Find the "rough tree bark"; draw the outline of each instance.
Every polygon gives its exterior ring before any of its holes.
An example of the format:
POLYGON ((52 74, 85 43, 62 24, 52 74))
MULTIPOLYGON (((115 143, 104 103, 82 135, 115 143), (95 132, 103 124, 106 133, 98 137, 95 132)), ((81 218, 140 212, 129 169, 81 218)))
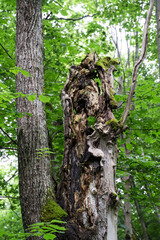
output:
MULTIPOLYGON (((16 43, 16 65, 22 69, 27 71, 32 75, 29 77, 24 76, 20 73, 17 74, 16 83, 16 88, 17 92, 21 92, 24 94, 36 94, 36 99, 32 102, 25 98, 18 97, 17 102, 17 112, 22 113, 23 117, 17 119, 18 131, 18 156, 19 178, 19 185, 21 205, 22 215, 24 227, 25 231, 30 224, 41 221, 41 208, 44 200, 45 200, 48 189, 52 189, 52 184, 50 174, 50 160, 48 155, 44 154, 42 149, 48 149, 48 137, 46 125, 46 118, 44 104, 39 100, 38 96, 42 94, 44 86, 43 55, 42 19, 41 12, 41 0, 17 0, 17 20, 16 43), (30 112, 31 116, 26 115, 30 112)), ((29 239, 39 239, 38 237, 34 238, 30 237, 29 239)))

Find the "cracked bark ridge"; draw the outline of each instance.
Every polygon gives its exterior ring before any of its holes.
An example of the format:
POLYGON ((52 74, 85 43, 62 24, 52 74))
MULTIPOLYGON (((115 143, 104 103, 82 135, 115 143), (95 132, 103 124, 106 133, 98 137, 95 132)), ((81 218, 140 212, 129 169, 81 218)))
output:
POLYGON ((63 107, 64 117, 64 129, 65 145, 64 158, 60 174, 60 182, 57 197, 60 205, 68 212, 70 221, 67 232, 62 236, 57 239, 105 240, 117 240, 117 227, 118 199, 115 181, 117 158, 118 154, 116 141, 117 139, 117 131, 120 127, 111 110, 116 107, 114 96, 114 87, 113 72, 115 68, 113 64, 117 64, 109 58, 105 59, 105 66, 104 68, 99 64, 95 64, 100 62, 96 53, 89 53, 79 66, 71 66, 68 78, 61 94, 61 99, 63 107), (99 78, 101 82, 101 91, 96 81, 99 78), (89 119, 94 119, 96 123, 90 122, 89 119), (108 66, 106 60, 109 59, 108 66))

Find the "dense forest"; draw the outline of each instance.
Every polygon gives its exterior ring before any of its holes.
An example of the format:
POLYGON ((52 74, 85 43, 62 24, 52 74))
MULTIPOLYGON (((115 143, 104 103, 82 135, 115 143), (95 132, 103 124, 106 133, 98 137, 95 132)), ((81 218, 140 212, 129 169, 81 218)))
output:
POLYGON ((64 240, 128 240, 160 240, 160 197, 159 193, 160 175, 160 134, 160 121, 159 117, 160 97, 160 0, 31 0, 0 0, 0 151, 0 239, 25 240, 55 239, 64 240))

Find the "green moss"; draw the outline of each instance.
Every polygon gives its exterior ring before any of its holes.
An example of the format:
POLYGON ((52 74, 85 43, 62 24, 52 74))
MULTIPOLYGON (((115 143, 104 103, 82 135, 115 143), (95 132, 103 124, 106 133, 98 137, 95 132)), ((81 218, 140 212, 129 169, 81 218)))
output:
POLYGON ((117 102, 113 94, 113 90, 111 88, 110 93, 110 102, 109 103, 112 108, 117 108, 118 106, 117 102))
POLYGON ((110 194, 111 198, 116 198, 117 196, 117 194, 115 192, 111 192, 110 194))
POLYGON ((51 189, 48 189, 45 200, 44 200, 41 211, 41 220, 44 222, 49 222, 54 219, 57 220, 61 220, 62 218, 67 216, 68 214, 61 208, 59 204, 56 203, 54 199, 54 195, 51 189))
POLYGON ((96 63, 97 66, 101 66, 103 68, 108 72, 109 67, 112 65, 116 66, 116 65, 120 64, 118 63, 120 62, 115 59, 111 59, 113 58, 106 56, 108 57, 100 58, 96 63))
POLYGON ((114 130, 117 130, 119 128, 123 128, 123 126, 120 122, 120 121, 116 119, 112 119, 108 121, 107 120, 106 124, 111 126, 114 130))
POLYGON ((87 121, 88 119, 88 125, 90 126, 94 126, 94 125, 96 122, 96 118, 93 116, 88 116, 87 121))

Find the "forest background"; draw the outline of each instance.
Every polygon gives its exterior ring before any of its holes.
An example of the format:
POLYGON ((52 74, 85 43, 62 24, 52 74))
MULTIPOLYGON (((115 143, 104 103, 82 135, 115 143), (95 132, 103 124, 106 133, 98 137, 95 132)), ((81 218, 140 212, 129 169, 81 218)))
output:
MULTIPOLYGON (((135 62, 139 57, 142 40, 143 27, 150 1, 126 0, 117 1, 113 0, 81 1, 75 0, 55 1, 42 1, 43 21, 44 53, 45 85, 45 93, 40 100, 46 104, 47 124, 51 146, 53 171, 59 179, 59 168, 62 162, 64 149, 63 124, 63 112, 59 96, 66 80, 68 74, 68 70, 72 63, 78 65, 88 52, 97 52, 99 56, 109 56, 119 59, 120 63, 115 74, 115 81, 117 92, 115 97, 119 104, 119 109, 114 113, 117 119, 120 119, 130 86, 133 67, 135 62)), ((158 52, 160 54, 160 46, 157 40, 157 33, 156 8, 154 8, 149 29, 148 44, 146 59, 139 69, 138 80, 131 111, 127 121, 128 129, 119 142, 119 155, 117 169, 117 186, 121 204, 118 223, 118 239, 125 239, 126 227, 125 219, 128 211, 131 213, 132 227, 135 239, 147 239, 158 240, 160 236, 160 217, 159 186, 160 182, 159 139, 160 122, 159 118, 160 96, 158 52)), ((0 239, 22 239, 23 228, 20 209, 18 183, 17 156, 16 121, 17 117, 22 117, 20 112, 16 112, 15 101, 17 97, 15 86, 15 75, 20 71, 15 66, 16 4, 14 0, 0 0, 0 17, 1 21, 0 42, 0 143, 1 154, 0 183, 0 239)), ((35 97, 34 93, 27 96, 28 100, 34 101, 35 97)), ((28 75, 25 71, 21 70, 23 75, 28 75)))

